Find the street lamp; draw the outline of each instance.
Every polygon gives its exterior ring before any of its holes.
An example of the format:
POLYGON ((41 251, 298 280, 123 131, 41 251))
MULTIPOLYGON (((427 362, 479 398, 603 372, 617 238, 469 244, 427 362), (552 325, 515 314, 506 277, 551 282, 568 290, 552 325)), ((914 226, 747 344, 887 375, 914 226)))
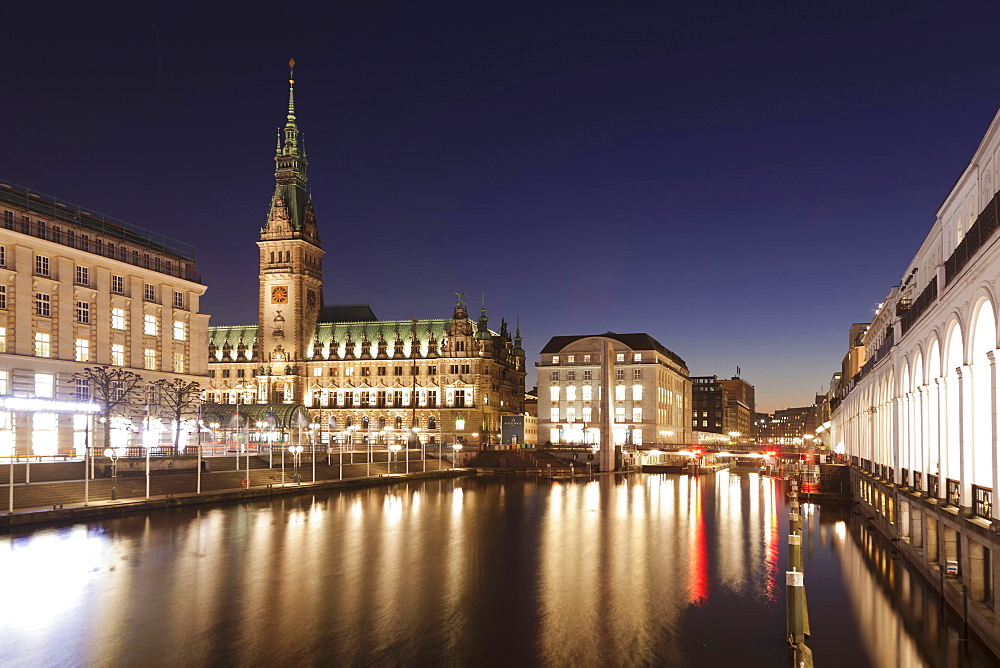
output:
POLYGON ((117 478, 117 462, 121 455, 121 448, 109 448, 104 450, 104 455, 110 459, 112 463, 112 470, 113 484, 111 492, 111 500, 113 501, 117 500, 117 490, 116 486, 117 478))
POLYGON ((300 445, 293 445, 288 448, 293 457, 293 481, 297 484, 301 484, 301 478, 298 473, 299 459, 304 447, 300 445))
POLYGON ((457 442, 451 446, 455 452, 455 459, 453 463, 453 469, 457 467, 458 458, 458 454, 462 447, 461 443, 457 442))
MULTIPOLYGON (((393 443, 388 446, 388 449, 393 453, 397 453, 398 457, 398 452, 402 447, 397 443, 393 443)), ((387 459, 387 473, 391 475, 391 453, 387 459)))

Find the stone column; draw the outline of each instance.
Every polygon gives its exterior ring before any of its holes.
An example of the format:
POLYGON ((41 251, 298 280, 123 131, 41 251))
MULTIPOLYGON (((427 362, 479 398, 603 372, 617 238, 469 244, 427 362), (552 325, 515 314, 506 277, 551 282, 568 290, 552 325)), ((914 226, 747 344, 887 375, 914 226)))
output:
MULTIPOLYGON (((997 410, 997 375, 995 355, 995 351, 991 350, 986 353, 990 366, 990 419, 991 459, 991 487, 993 491, 993 497, 996 498, 998 486, 998 475, 1000 471, 998 467, 997 410)), ((1000 519, 995 503, 992 503, 991 519, 1000 519)))

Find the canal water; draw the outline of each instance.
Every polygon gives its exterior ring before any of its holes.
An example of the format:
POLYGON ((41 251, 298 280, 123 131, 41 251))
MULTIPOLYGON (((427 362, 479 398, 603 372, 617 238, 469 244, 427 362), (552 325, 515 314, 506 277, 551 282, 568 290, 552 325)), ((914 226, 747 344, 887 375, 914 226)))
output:
MULTIPOLYGON (((76 665, 153 666, 161 665, 658 666, 780 666, 786 664, 784 583, 788 526, 784 484, 756 474, 722 472, 702 479, 670 474, 614 476, 558 482, 476 477, 304 495, 241 505, 169 511, 0 537, 0 666, 76 665)), ((818 666, 986 666, 995 661, 975 638, 964 638, 961 624, 880 537, 850 512, 805 506, 803 548, 812 648, 818 666)))

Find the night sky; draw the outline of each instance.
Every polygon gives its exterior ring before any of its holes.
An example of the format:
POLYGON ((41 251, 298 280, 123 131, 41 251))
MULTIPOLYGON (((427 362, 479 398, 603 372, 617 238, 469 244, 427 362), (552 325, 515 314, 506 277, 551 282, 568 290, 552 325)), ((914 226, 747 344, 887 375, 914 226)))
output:
POLYGON ((258 236, 273 188, 275 132, 284 123, 288 58, 295 57, 298 119, 308 149, 310 182, 325 251, 325 302, 369 302, 381 319, 448 317, 459 290, 477 313, 483 290, 492 328, 519 315, 530 367, 551 335, 646 331, 686 360, 692 375, 741 375, 756 386, 759 411, 809 404, 841 364, 850 323, 867 321, 928 232, 938 207, 967 163, 1000 104, 1000 4, 961 2, 767 2, 749 3, 428 2, 277 3, 230 12, 187 3, 80 4, 10 3, 4 9, 3 144, 0 177, 197 245, 207 294, 201 306, 216 325, 256 322, 258 236))

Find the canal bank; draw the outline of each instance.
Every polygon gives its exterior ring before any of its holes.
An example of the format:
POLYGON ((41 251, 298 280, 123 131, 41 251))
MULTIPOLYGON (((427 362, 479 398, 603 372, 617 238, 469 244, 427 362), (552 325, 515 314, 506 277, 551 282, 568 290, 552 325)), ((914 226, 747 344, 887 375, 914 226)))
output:
POLYGON ((377 476, 348 478, 340 480, 311 482, 296 484, 267 484, 247 489, 222 490, 198 494, 194 492, 162 495, 148 499, 103 500, 78 505, 54 504, 52 508, 32 508, 19 510, 0 516, 0 533, 8 532, 13 528, 116 518, 133 514, 191 506, 239 503, 339 489, 348 490, 395 485, 404 482, 454 478, 475 475, 475 471, 463 469, 445 469, 436 471, 383 474, 377 476))

